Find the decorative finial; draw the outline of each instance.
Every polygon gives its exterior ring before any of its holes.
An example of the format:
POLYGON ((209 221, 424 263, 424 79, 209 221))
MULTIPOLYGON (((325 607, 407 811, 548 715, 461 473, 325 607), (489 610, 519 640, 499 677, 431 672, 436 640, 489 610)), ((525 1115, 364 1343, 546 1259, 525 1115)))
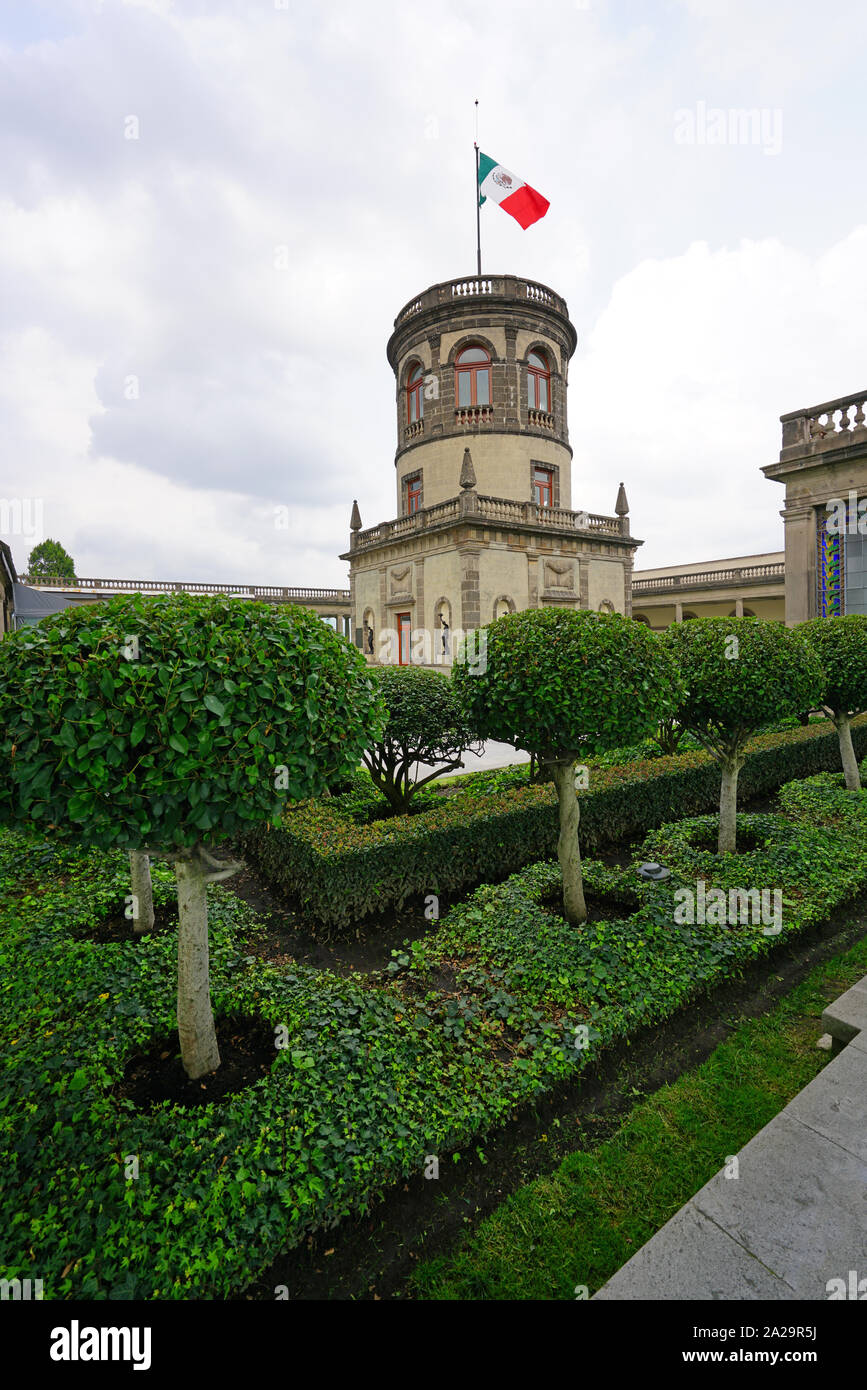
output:
POLYGON ((353 531, 361 530, 362 524, 359 510, 357 500, 353 500, 353 505, 350 524, 350 529, 353 531))
POLYGON ((629 514, 629 506, 623 482, 620 482, 619 489, 615 508, 616 516, 623 517, 629 514))
POLYGON ((460 476, 460 487, 466 490, 470 490, 476 488, 476 476, 469 448, 465 447, 460 476))

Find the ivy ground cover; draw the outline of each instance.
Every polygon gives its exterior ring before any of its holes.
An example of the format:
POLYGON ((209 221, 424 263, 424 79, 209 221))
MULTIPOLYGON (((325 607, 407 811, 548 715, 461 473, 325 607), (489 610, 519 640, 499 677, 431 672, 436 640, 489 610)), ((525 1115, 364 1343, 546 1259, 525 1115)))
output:
MULTIPOLYGON (((586 862, 587 894, 607 900, 607 911, 576 931, 548 905, 559 889, 556 865, 534 864, 501 885, 484 887, 449 913, 431 936, 396 954, 389 971, 353 981, 298 965, 271 965, 245 953, 257 925, 251 910, 221 885, 209 888, 214 1006, 219 1020, 255 1016, 275 1038, 273 1058, 259 1081, 219 1102, 189 1108, 166 1102, 145 1113, 117 1093, 129 1056, 173 1035, 175 934, 166 931, 141 942, 97 943, 84 934, 122 901, 128 880, 122 854, 61 852, 7 830, 0 837, 0 1028, 4 1067, 0 1099, 0 1265, 6 1278, 42 1278, 46 1299, 224 1298, 243 1289, 280 1251, 364 1205, 384 1188, 502 1121, 521 1103, 578 1074, 613 1040, 673 1011, 806 929, 867 886, 867 792, 846 792, 831 773, 785 787, 780 816, 742 816, 738 828, 755 848, 724 860, 702 847, 713 818, 698 818, 653 831, 639 852, 672 868, 668 884, 641 885, 633 872, 586 862), (677 925, 674 893, 700 879, 710 885, 783 891, 783 931, 770 937, 754 926, 677 925)), ((156 867, 156 901, 171 908, 173 887, 156 867)))

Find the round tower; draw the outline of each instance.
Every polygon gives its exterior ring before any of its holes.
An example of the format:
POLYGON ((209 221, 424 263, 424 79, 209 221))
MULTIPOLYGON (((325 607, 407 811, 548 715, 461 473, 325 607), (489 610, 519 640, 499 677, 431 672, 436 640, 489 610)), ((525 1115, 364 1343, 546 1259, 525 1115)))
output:
POLYGON ((458 497, 464 448, 469 442, 480 495, 569 509, 571 505, 571 449, 568 442, 567 411, 568 364, 578 340, 564 300, 548 287, 510 275, 465 278, 434 285, 410 301, 398 315, 386 351, 395 376, 397 421, 396 482, 398 517, 458 497))

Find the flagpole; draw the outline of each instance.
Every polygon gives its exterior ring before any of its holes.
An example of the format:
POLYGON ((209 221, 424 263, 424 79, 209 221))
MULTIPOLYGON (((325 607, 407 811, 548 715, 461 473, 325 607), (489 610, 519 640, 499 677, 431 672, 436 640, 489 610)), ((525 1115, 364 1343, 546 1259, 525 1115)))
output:
POLYGON ((480 217, 479 165, 478 122, 478 99, 475 99, 475 136, 474 147, 476 212, 477 232, 477 274, 481 279, 480 217))

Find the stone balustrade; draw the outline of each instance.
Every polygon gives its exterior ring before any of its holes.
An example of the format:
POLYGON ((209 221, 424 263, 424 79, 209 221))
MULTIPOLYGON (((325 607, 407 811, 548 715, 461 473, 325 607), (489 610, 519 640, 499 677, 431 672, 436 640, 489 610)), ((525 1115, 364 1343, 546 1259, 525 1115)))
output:
POLYGON ((617 537, 629 534, 624 523, 617 517, 545 506, 535 503, 487 496, 468 491, 461 496, 354 534, 350 545, 353 551, 399 539, 409 533, 431 529, 465 518, 474 522, 552 529, 617 537))
POLYGON ((349 604, 351 592, 347 589, 336 589, 214 583, 144 580, 77 578, 73 581, 62 577, 44 578, 30 578, 22 575, 20 582, 34 588, 58 590, 73 593, 85 592, 145 593, 185 592, 195 594, 223 594, 254 599, 268 599, 302 603, 317 602, 349 604))
POLYGON ((493 407, 486 405, 481 406, 461 407, 455 407, 455 423, 460 426, 470 426, 478 424, 491 423, 493 419, 493 407))
POLYGON ((767 564, 646 578, 634 578, 632 584, 633 595, 642 593, 647 594, 669 591, 675 592, 692 589, 700 585, 756 583, 773 580, 783 581, 785 576, 785 564, 780 561, 767 564))
POLYGON ((783 426, 780 459, 784 461, 799 454, 843 448, 855 442, 864 442, 867 438, 867 390, 861 390, 855 394, 789 413, 780 417, 783 426))
POLYGON ((492 276, 469 276, 437 284, 407 303, 400 311, 394 323, 395 328, 410 318, 426 309, 461 300, 483 297, 496 297, 543 306, 568 318, 567 306, 564 300, 547 286, 510 275, 492 276))
POLYGON ((532 408, 528 408, 527 417, 527 422, 529 426, 554 431, 555 421, 553 413, 532 408))

